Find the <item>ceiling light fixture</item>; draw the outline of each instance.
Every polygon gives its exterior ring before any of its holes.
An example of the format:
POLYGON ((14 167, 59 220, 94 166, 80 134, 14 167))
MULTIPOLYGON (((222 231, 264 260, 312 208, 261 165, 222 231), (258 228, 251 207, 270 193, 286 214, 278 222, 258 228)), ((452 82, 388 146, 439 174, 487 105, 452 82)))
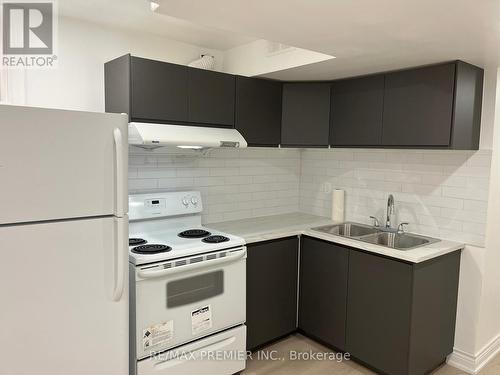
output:
POLYGON ((198 146, 194 145, 192 146, 184 145, 181 145, 177 146, 178 148, 183 149, 191 149, 198 150, 203 148, 202 146, 198 146))
POLYGON ((156 12, 160 5, 158 0, 150 0, 150 8, 152 12, 156 12))

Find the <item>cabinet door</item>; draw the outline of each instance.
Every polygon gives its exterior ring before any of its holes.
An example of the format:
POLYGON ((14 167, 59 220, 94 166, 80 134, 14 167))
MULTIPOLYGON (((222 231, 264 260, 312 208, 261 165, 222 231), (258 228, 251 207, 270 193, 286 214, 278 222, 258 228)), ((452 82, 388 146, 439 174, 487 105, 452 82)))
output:
POLYGON ((330 96, 330 83, 288 83, 283 85, 282 112, 282 122, 281 143, 285 146, 327 146, 329 141, 330 96))
POLYGON ((234 127, 235 87, 235 77, 234 75, 194 68, 189 68, 188 73, 188 88, 189 122, 195 123, 213 125, 224 127, 234 127))
POLYGON ((306 237, 303 237, 301 243, 300 280, 299 309, 299 328, 307 334, 341 350, 345 350, 346 299, 347 293, 348 264, 349 250, 331 243, 306 237))
POLYGON ((294 237, 285 239, 248 245, 247 272, 247 316, 246 320, 247 330, 247 349, 251 350, 271 341, 293 332, 296 328, 298 255, 298 239, 294 237))
POLYGON ((405 263, 352 250, 350 254, 349 265, 349 283, 347 309, 346 350, 356 358, 387 374, 404 374, 408 372, 410 322, 412 279, 412 266, 405 263))
POLYGON ((334 82, 332 86, 331 103, 330 144, 337 146, 361 146, 365 145, 372 146, 380 145, 382 133, 382 121, 384 97, 384 75, 373 76, 351 79, 334 82))
POLYGON ((188 120, 187 81, 187 67, 174 64, 140 58, 131 57, 131 120, 141 121, 141 120, 165 122, 184 122, 188 120))
POLYGON ((383 129, 382 144, 390 146, 446 146, 450 144, 454 91, 455 65, 451 63, 447 64, 401 71, 387 74, 385 80, 385 88, 383 129))
POLYGON ((281 121, 281 83, 274 81, 243 77, 237 77, 236 82, 236 120, 235 127, 243 136, 249 145, 258 146, 275 146, 280 143, 281 121))

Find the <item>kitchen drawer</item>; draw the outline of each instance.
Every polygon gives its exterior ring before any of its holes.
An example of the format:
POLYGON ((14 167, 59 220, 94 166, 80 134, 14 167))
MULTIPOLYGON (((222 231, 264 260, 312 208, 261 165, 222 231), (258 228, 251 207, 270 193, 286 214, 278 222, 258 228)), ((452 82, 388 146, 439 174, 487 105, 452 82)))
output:
POLYGON ((140 361, 137 365, 137 375, 189 375, 201 373, 205 375, 229 375, 244 370, 246 362, 246 354, 245 350, 246 342, 246 327, 242 324, 241 326, 222 332, 177 348, 140 361))

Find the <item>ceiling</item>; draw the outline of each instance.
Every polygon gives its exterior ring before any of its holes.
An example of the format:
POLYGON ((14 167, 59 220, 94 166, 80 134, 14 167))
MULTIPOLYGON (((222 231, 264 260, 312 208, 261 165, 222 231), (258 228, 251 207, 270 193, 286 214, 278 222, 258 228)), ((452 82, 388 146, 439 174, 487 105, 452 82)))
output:
POLYGON ((500 1, 494 0, 276 0, 160 0, 160 12, 198 24, 283 43, 335 56, 333 60, 267 74, 264 76, 281 79, 320 79, 344 77, 448 60, 461 59, 480 66, 500 65, 500 1))
POLYGON ((263 76, 277 79, 294 80, 330 79, 364 74, 448 60, 461 59, 480 66, 500 66, 500 0, 253 0, 158 0, 160 7, 156 13, 150 12, 148 0, 60 0, 59 11, 62 15, 119 28, 142 31, 164 36, 180 41, 223 51, 259 39, 265 39, 335 56, 336 59, 268 73, 263 76))
POLYGON ((216 28, 199 25, 188 21, 162 14, 151 12, 148 0, 59 0, 58 5, 59 15, 75 18, 107 26, 134 31, 146 32, 167 37, 175 40, 208 48, 222 50, 226 50, 242 44, 248 43, 257 39, 241 35, 236 32, 221 31, 216 28))

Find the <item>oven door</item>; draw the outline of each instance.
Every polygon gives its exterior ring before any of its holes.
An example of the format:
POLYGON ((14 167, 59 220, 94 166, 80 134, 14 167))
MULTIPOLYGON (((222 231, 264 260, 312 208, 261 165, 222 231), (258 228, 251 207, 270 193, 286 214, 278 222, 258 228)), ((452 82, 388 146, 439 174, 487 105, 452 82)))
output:
POLYGON ((170 261, 148 266, 140 266, 135 269, 135 335, 134 341, 138 360, 147 357, 154 353, 160 352, 245 322, 246 314, 246 247, 170 261))

